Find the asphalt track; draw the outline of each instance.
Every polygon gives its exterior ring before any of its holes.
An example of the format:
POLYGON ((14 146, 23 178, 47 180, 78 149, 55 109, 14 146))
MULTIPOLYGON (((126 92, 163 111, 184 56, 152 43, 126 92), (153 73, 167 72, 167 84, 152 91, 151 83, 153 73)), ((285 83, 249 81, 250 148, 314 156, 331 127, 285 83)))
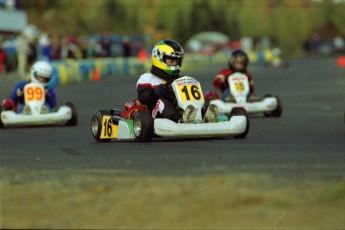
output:
MULTIPOLYGON (((288 68, 268 68, 258 64, 253 64, 249 68, 254 77, 257 95, 262 96, 267 93, 281 97, 283 108, 283 115, 279 118, 267 118, 261 115, 251 116, 249 134, 244 140, 225 138, 181 141, 173 140, 156 139, 148 143, 139 143, 131 141, 97 143, 91 135, 90 122, 93 112, 99 109, 122 108, 123 104, 135 97, 136 76, 117 76, 99 81, 84 82, 55 89, 59 104, 63 104, 67 101, 72 101, 78 106, 79 122, 76 127, 55 126, 51 127, 7 128, 0 130, 1 158, 1 168, 8 168, 20 170, 59 170, 72 169, 77 171, 87 169, 96 174, 104 169, 118 170, 119 174, 141 175, 145 174, 160 175, 198 175, 246 172, 253 173, 266 173, 274 177, 285 177, 297 180, 301 178, 330 180, 341 178, 345 173, 345 126, 344 122, 345 102, 345 69, 337 68, 335 58, 313 58, 309 59, 290 60, 288 68)), ((201 82, 204 92, 210 90, 213 77, 219 70, 220 65, 194 72, 187 72, 183 74, 195 77, 201 82)), ((0 98, 6 98, 14 86, 15 81, 6 77, 0 80, 0 98)))

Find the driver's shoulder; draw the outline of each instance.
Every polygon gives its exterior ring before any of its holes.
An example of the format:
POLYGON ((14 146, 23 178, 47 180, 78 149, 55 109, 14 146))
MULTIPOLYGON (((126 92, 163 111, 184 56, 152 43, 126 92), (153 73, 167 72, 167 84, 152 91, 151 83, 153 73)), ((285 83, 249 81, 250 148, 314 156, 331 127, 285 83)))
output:
POLYGON ((140 76, 138 81, 140 82, 155 83, 161 84, 163 81, 164 80, 156 76, 150 72, 147 72, 145 73, 140 76))
POLYGON ((15 86, 15 88, 21 88, 30 82, 27 81, 22 81, 18 82, 15 86))

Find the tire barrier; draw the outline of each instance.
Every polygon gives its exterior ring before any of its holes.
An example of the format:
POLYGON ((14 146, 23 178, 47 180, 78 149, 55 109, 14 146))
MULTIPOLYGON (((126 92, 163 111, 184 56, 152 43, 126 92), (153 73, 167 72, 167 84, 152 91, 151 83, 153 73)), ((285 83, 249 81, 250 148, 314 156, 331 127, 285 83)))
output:
MULTIPOLYGON (((151 59, 143 60, 135 57, 127 58, 117 57, 119 58, 100 58, 84 60, 69 59, 58 61, 53 61, 51 62, 53 69, 53 77, 49 84, 52 87, 62 86, 83 81, 96 80, 94 81, 101 80, 108 77, 125 76, 139 76, 150 69, 151 65, 151 59)), ((200 67, 205 68, 215 64, 226 64, 230 55, 230 51, 225 52, 221 52, 214 55, 192 55, 186 54, 183 64, 183 71, 189 71, 200 67)), ((269 50, 262 52, 248 52, 251 63, 260 62, 267 62, 274 58, 273 52, 269 50)))
POLYGON ((149 63, 141 61, 136 58, 99 58, 95 59, 85 60, 68 59, 61 61, 55 61, 51 62, 53 69, 53 77, 50 83, 50 87, 62 86, 79 82, 87 80, 100 80, 108 77, 115 76, 137 75, 142 73, 149 69, 149 63))

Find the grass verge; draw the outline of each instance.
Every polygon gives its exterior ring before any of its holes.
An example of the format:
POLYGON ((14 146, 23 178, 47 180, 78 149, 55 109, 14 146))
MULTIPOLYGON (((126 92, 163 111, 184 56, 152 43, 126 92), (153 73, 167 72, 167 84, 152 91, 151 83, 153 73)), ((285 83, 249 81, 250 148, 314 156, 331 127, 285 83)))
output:
POLYGON ((345 207, 345 180, 335 181, 301 181, 297 183, 282 179, 276 180, 265 174, 244 174, 240 173, 223 175, 203 176, 154 176, 148 175, 140 176, 113 170, 96 171, 86 170, 76 172, 66 171, 28 171, 18 172, 11 169, 1 169, 1 228, 35 228, 84 229, 202 229, 299 229, 342 229, 345 225, 344 213, 345 207))

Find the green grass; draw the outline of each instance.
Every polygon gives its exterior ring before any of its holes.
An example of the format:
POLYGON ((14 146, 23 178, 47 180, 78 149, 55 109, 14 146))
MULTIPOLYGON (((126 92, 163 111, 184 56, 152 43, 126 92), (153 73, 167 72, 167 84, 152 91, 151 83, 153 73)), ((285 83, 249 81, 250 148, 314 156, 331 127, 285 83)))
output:
POLYGON ((331 229, 339 229, 345 226, 344 214, 345 206, 345 181, 311 181, 295 183, 288 179, 273 179, 269 176, 264 174, 232 174, 209 176, 175 176, 165 177, 146 175, 142 176, 132 175, 127 172, 111 170, 98 171, 86 170, 70 172, 62 171, 26 171, 18 172, 11 169, 1 169, 1 228, 72 228, 151 229, 294 229, 298 228, 331 229))

